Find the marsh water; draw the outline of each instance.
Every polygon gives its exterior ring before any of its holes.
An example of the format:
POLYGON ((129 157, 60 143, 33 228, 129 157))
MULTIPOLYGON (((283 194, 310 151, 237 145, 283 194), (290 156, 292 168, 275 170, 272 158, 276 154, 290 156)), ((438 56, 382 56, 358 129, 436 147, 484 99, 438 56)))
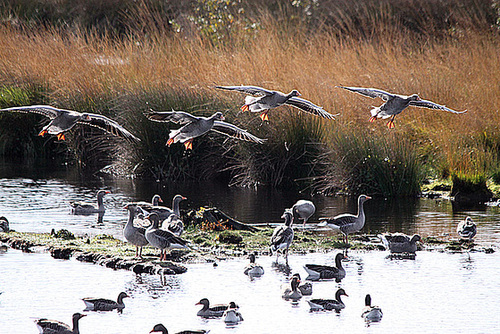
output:
MULTIPOLYGON (((291 273, 299 272, 303 279, 307 276, 302 266, 307 263, 333 264, 337 251, 290 256, 290 270, 284 270, 282 259, 276 265, 274 257, 261 256, 257 259, 266 271, 262 277, 251 280, 242 273, 247 260, 240 258, 220 262, 217 267, 207 264, 188 264, 186 274, 166 277, 163 283, 159 276, 149 275, 136 276, 133 272, 109 269, 72 260, 55 260, 45 253, 26 253, 10 249, 0 252, 0 333, 37 333, 33 318, 44 317, 70 323, 72 313, 84 311, 83 297, 102 297, 114 299, 121 290, 132 296, 125 300, 126 307, 123 312, 85 312, 88 316, 80 320, 80 333, 148 333, 156 323, 163 323, 172 334, 185 329, 210 329, 212 333, 391 333, 407 332, 430 333, 492 333, 500 330, 500 318, 497 313, 500 290, 500 252, 489 254, 483 252, 453 253, 426 250, 418 252, 415 260, 391 260, 384 251, 361 252, 349 251, 349 260, 344 263, 347 274, 341 282, 327 281, 313 283, 313 298, 333 298, 337 287, 343 287, 349 296, 344 298, 346 308, 339 313, 329 312, 311 313, 305 297, 295 303, 281 299, 280 286, 286 283, 291 273), (245 321, 228 327, 221 319, 203 319, 196 316, 199 307, 194 304, 205 296, 213 303, 237 302, 245 321), (366 293, 370 293, 374 304, 381 306, 384 314, 381 322, 367 325, 360 316, 366 293)), ((174 184, 133 180, 82 179, 69 171, 49 172, 41 170, 27 172, 10 166, 0 166, 0 216, 7 216, 13 230, 43 232, 65 228, 77 234, 95 235, 105 233, 121 238, 126 215, 123 205, 130 200, 148 200, 158 192, 168 205, 173 195, 180 193, 189 198, 180 207, 187 209, 206 205, 215 206, 243 222, 253 223, 278 222, 284 209, 300 198, 311 198, 318 208, 310 228, 318 218, 356 210, 354 199, 317 196, 311 197, 299 193, 262 189, 255 190, 231 188, 216 183, 192 184, 174 184), (94 201, 97 189, 111 190, 104 200, 107 210, 101 223, 93 216, 71 216, 69 202, 73 200, 94 201)), ((497 250, 500 243, 500 218, 498 206, 488 206, 470 211, 456 211, 447 199, 433 200, 423 199, 390 201, 377 198, 366 203, 367 223, 363 231, 372 234, 401 231, 410 234, 433 235, 444 239, 455 238, 456 224, 469 214, 478 225, 477 243, 497 250)))

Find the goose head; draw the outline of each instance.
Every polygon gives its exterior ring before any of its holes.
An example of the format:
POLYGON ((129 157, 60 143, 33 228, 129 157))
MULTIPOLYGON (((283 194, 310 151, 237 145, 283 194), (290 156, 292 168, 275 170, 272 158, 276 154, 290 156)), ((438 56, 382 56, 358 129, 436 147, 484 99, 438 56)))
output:
POLYGON ((285 224, 286 226, 290 226, 293 221, 293 214, 291 209, 285 209, 285 211, 281 217, 283 219, 285 219, 285 224))
POLYGON ((166 334, 168 334, 168 330, 166 328, 163 324, 158 324, 153 327, 153 329, 148 333, 160 332, 166 334))
POLYGON ((336 300, 341 301, 341 296, 347 296, 348 298, 348 294, 346 294, 345 290, 341 288, 340 288, 336 291, 335 298, 336 296, 336 300))
POLYGON ((223 112, 217 112, 211 116, 212 119, 221 121, 225 120, 225 118, 222 113, 223 112))
POLYGON ((110 194, 112 192, 104 190, 99 190, 97 194, 97 198, 99 199, 100 198, 102 199, 106 194, 110 194))
POLYGON ((157 203, 162 203, 163 201, 160 195, 156 194, 155 194, 152 199, 152 202, 153 206, 157 206, 159 204, 157 203))
POLYGON ((150 213, 146 218, 147 219, 151 222, 151 227, 154 228, 158 228, 160 221, 158 214, 153 212, 154 213, 150 213))
POLYGON ((118 303, 122 303, 122 302, 124 298, 128 298, 129 296, 128 294, 124 292, 120 292, 120 294, 119 294, 117 299, 118 303))
POLYGON ((411 94, 413 95, 409 96, 409 100, 412 101, 419 101, 422 99, 416 94, 411 94))
POLYGON ((358 199, 359 204, 361 204, 367 201, 368 200, 372 199, 372 197, 365 195, 360 195, 358 199))
POLYGON ((255 263, 255 254, 251 253, 249 256, 250 263, 255 263))
POLYGON ((91 121, 91 118, 89 114, 87 113, 82 113, 80 116, 80 120, 85 121, 91 121))
POLYGON ((414 234, 410 240, 411 243, 416 243, 417 241, 421 241, 421 239, 420 235, 416 234, 415 235, 414 234))
POLYGON ((370 294, 367 294, 365 297, 365 306, 371 307, 371 298, 370 294))
POLYGON ((301 95, 297 90, 293 90, 287 95, 290 97, 292 97, 301 96, 301 95))

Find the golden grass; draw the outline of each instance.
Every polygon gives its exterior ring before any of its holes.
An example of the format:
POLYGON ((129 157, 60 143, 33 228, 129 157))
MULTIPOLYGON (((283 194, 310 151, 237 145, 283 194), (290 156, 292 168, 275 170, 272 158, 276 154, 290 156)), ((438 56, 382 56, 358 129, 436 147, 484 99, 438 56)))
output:
MULTIPOLYGON (((240 94, 214 90, 213 85, 228 85, 251 84, 284 91, 298 89, 304 97, 322 106, 332 113, 342 113, 337 121, 321 121, 326 129, 352 126, 381 134, 391 131, 405 133, 426 145, 432 146, 432 152, 441 156, 447 168, 474 169, 482 168, 486 171, 496 160, 479 144, 473 148, 481 153, 469 154, 471 144, 463 145, 468 139, 483 132, 485 128, 496 132, 500 123, 500 47, 497 36, 490 32, 462 31, 443 39, 412 40, 412 35, 383 26, 374 32, 376 39, 361 39, 339 38, 337 33, 322 30, 309 34, 301 24, 284 26, 277 20, 266 18, 256 38, 234 38, 233 46, 214 46, 204 38, 161 34, 140 38, 135 36, 120 40, 81 33, 64 33, 54 30, 42 30, 25 33, 6 27, 0 27, 0 85, 19 86, 36 83, 46 86, 49 92, 48 101, 56 106, 69 107, 77 105, 83 100, 85 104, 96 109, 118 105, 121 97, 139 91, 170 91, 211 101, 224 100, 235 106, 228 119, 235 118, 243 98, 240 94), (396 118, 396 130, 387 130, 384 120, 368 124, 369 112, 372 105, 380 105, 382 101, 374 100, 336 88, 336 85, 372 87, 403 94, 417 93, 423 98, 460 110, 467 109, 467 114, 457 115, 418 108, 409 108, 396 118), (459 163, 470 156, 488 161, 476 162, 468 166, 459 163)), ((281 117, 277 109, 271 113, 270 119, 281 117)))

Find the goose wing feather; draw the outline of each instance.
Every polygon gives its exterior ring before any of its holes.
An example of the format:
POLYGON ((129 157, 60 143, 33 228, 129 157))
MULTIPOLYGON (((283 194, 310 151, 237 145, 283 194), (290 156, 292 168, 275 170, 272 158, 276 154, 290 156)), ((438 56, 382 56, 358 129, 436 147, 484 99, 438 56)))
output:
POLYGON ((217 89, 229 90, 233 90, 242 92, 247 94, 265 96, 269 96, 275 94, 275 92, 273 91, 268 90, 264 88, 256 86, 216 86, 217 89))
POLYGON ((391 98, 395 96, 395 95, 382 90, 371 88, 351 87, 341 86, 337 86, 337 87, 345 89, 365 96, 373 98, 380 98, 385 101, 387 101, 391 98))
POLYGON ((114 135, 125 139, 129 141, 140 141, 140 139, 135 136, 115 121, 103 115, 95 114, 88 113, 90 120, 82 120, 78 121, 78 124, 83 124, 99 128, 108 132, 114 135))
POLYGON ((247 131, 227 122, 219 121, 214 121, 214 124, 212 130, 219 133, 232 137, 242 140, 253 142, 261 144, 264 143, 265 139, 262 139, 255 136, 247 131))
POLYGON ((318 106, 307 100, 300 98, 294 96, 294 97, 289 98, 285 104, 293 106, 302 110, 321 117, 328 119, 335 119, 335 117, 339 115, 337 114, 335 115, 331 114, 323 109, 322 107, 318 106))
POLYGON ((425 100, 418 100, 416 101, 411 101, 410 104, 412 106, 420 107, 437 110, 445 111, 457 114, 467 113, 467 110, 461 111, 457 111, 449 108, 443 105, 440 105, 431 101, 425 100))
POLYGON ((14 107, 2 109, 0 109, 0 111, 6 111, 24 113, 33 113, 42 115, 48 117, 52 119, 56 118, 60 113, 65 111, 65 110, 46 105, 33 105, 31 106, 26 106, 14 107))
POLYGON ((178 124, 188 124, 199 120, 200 118, 192 115, 186 112, 181 111, 161 112, 150 111, 144 114, 149 119, 153 121, 162 122, 172 122, 178 124))

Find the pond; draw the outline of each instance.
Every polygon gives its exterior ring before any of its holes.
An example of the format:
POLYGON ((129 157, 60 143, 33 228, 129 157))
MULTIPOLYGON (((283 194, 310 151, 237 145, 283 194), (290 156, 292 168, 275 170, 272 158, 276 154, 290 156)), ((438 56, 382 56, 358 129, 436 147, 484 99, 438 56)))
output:
MULTIPOLYGON (((276 266, 274 257, 258 257, 266 272, 262 277, 251 280, 242 273, 247 259, 240 258, 220 262, 216 268, 209 264, 189 264, 186 274, 165 277, 165 283, 158 276, 144 275, 139 276, 127 271, 116 271, 72 260, 54 260, 47 254, 28 254, 10 249, 0 254, 0 315, 0 333, 37 333, 33 318, 44 317, 70 323, 71 314, 84 311, 83 297, 102 297, 114 299, 121 290, 132 296, 125 300, 126 307, 122 314, 114 312, 86 312, 87 316, 81 320, 81 333, 148 333, 156 323, 164 323, 172 334, 185 329, 210 329, 212 333, 288 333, 387 332, 451 333, 494 332, 500 327, 500 319, 496 313, 498 303, 496 297, 500 292, 500 255, 477 252, 452 254, 433 251, 419 251, 415 260, 389 260, 386 252, 349 252, 349 258, 344 264, 347 274, 341 282, 327 281, 313 283, 313 297, 333 298, 337 288, 343 287, 349 296, 344 298, 346 308, 339 313, 325 312, 311 313, 305 297, 295 303, 281 299, 280 287, 296 271, 304 278, 308 276, 302 266, 307 263, 333 264, 336 252, 289 256, 290 271, 282 272, 283 266, 276 266), (193 305, 205 296, 213 303, 237 302, 245 321, 228 328, 221 319, 203 319, 195 316, 200 307, 193 305), (382 321, 367 326, 360 316, 366 293, 371 293, 373 303, 382 307, 384 314, 382 321)), ((83 181, 69 172, 28 174, 0 166, 0 214, 9 218, 12 229, 19 231, 48 232, 52 229, 66 228, 77 234, 95 235, 105 233, 121 238, 126 215, 123 205, 130 200, 148 200, 157 192, 169 203, 173 195, 180 193, 189 198, 180 205, 186 209, 212 204, 240 221, 253 223, 278 222, 284 209, 300 198, 312 199, 318 208, 312 219, 356 210, 356 203, 352 199, 314 196, 264 189, 253 190, 232 188, 208 182, 203 184, 165 184, 135 180, 99 180, 83 181), (112 191, 104 200, 107 210, 101 223, 97 222, 95 216, 71 216, 69 202, 75 200, 94 201, 96 190, 102 188, 112 191)), ((477 243, 497 248, 500 242, 500 217, 498 207, 490 206, 474 211, 454 211, 449 201, 422 199, 393 201, 374 199, 366 203, 367 224, 362 232, 374 234, 387 231, 454 237, 457 222, 469 214, 478 225, 477 243)))

